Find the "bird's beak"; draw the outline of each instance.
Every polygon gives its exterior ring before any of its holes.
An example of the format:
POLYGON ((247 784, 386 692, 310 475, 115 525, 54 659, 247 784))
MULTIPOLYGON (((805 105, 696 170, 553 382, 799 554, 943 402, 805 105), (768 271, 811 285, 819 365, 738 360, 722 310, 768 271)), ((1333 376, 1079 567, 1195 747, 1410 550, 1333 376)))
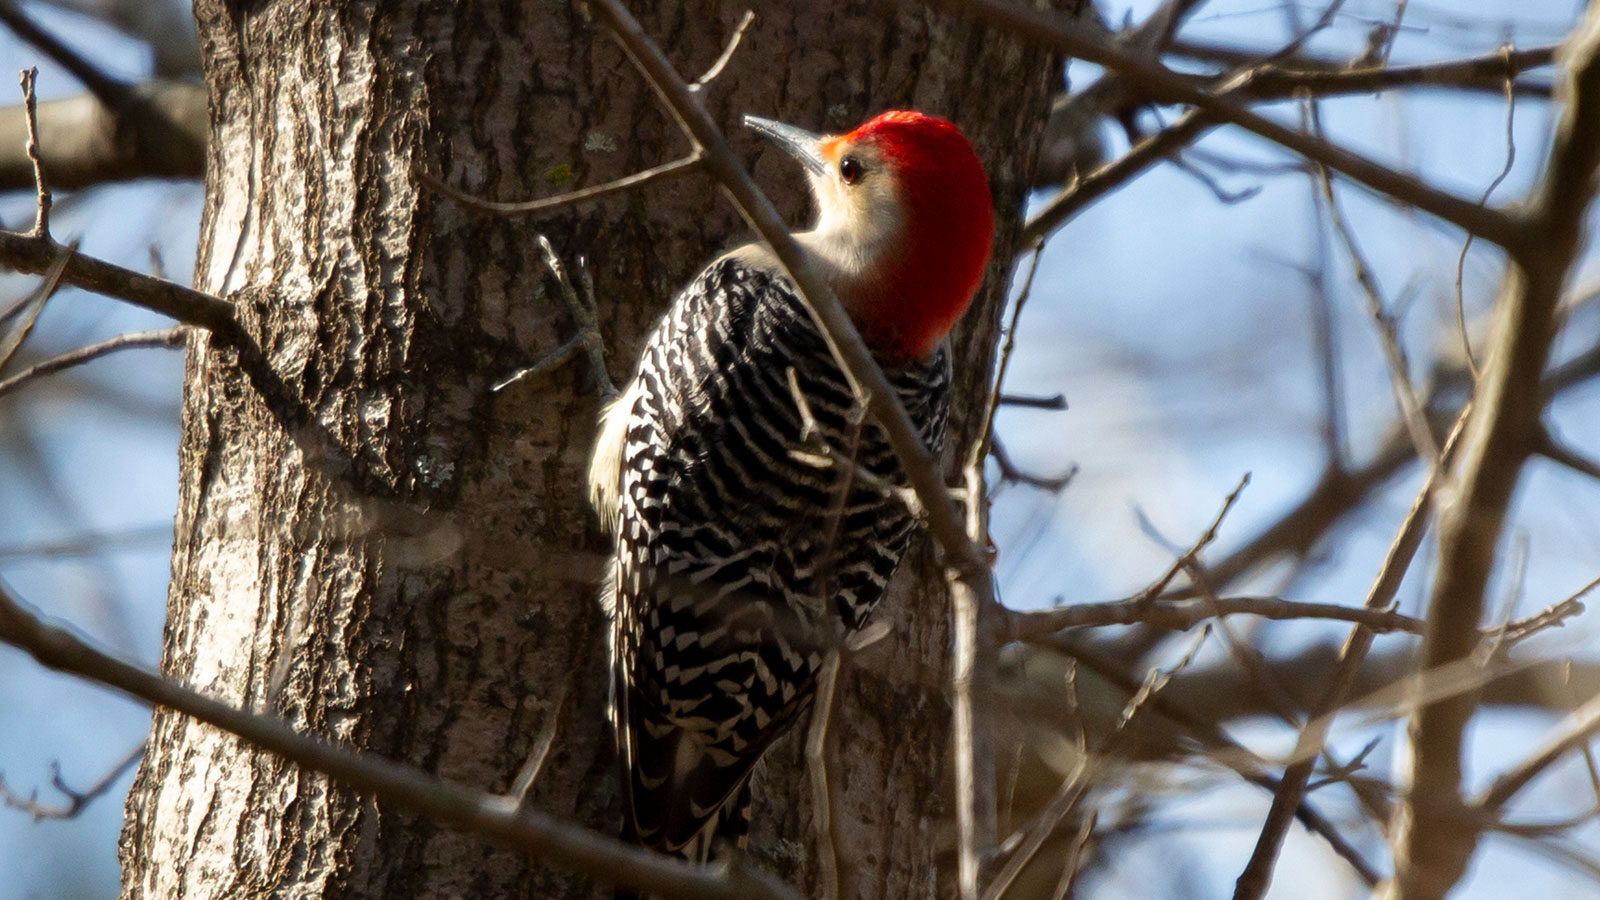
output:
POLYGON ((824 175, 829 166, 820 153, 820 137, 797 127, 773 120, 746 114, 743 118, 744 124, 769 138, 794 157, 813 175, 824 175))

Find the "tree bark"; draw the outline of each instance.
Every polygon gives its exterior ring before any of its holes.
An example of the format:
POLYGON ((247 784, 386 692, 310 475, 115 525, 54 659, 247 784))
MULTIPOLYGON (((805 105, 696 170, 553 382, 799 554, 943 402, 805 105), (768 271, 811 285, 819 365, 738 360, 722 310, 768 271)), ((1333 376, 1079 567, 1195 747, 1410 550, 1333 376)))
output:
MULTIPOLYGON (((196 6, 211 104, 207 189, 195 285, 233 299, 263 351, 264 367, 199 336, 189 346, 173 564, 162 669, 174 679, 333 738, 490 791, 506 791, 545 732, 555 736, 528 802, 610 832, 619 817, 605 704, 603 624, 594 597, 604 547, 581 487, 599 399, 581 361, 493 393, 492 383, 568 340, 576 326, 542 265, 536 232, 548 234, 569 264, 585 258, 593 273, 612 372, 620 381, 670 295, 716 252, 749 239, 735 213, 697 176, 529 220, 476 215, 416 184, 415 165, 480 196, 520 200, 621 176, 682 154, 686 144, 611 39, 565 3, 199 2, 196 6)), ((589 897, 590 881, 376 804, 192 720, 161 712, 129 801, 121 844, 125 898, 354 897, 589 897)), ((990 364, 1020 206, 1059 63, 988 29, 921 9, 869 4, 764 4, 733 61, 705 97, 796 223, 806 214, 799 172, 736 126, 743 111, 838 130, 886 107, 907 106, 951 116, 971 134, 989 170, 1001 226, 989 281, 956 340, 956 446, 972 438, 990 364)), ((931 896, 946 817, 946 604, 941 573, 925 545, 911 556, 884 611, 896 627, 841 684, 843 843, 855 850, 862 896, 931 896)), ((789 738, 758 774, 754 855, 809 890, 818 876, 799 738, 789 738)), ((744 5, 675 0, 650 4, 642 23, 691 79, 716 59, 744 5)))

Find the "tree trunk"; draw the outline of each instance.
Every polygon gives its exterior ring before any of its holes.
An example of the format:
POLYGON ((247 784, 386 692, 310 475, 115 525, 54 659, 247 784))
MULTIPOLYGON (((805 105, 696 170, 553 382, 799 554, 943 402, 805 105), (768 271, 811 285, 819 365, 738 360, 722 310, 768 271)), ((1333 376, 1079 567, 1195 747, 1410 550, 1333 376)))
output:
MULTIPOLYGON (((535 233, 548 234, 566 261, 592 269, 613 377, 625 377, 644 334, 676 289, 717 251, 749 239, 738 216, 696 175, 530 220, 477 215, 415 183, 414 165, 480 196, 521 200, 618 177, 683 154, 687 145, 613 41, 565 3, 196 2, 196 7, 211 99, 212 135, 196 285, 235 301, 267 361, 252 371, 243 355, 195 337, 189 349, 173 564, 163 662, 166 675, 239 705, 488 791, 506 791, 544 735, 554 734, 529 803, 611 833, 618 817, 595 584, 604 547, 581 488, 599 400, 581 359, 496 393, 491 384, 568 340, 576 325, 543 265, 535 233)), ((588 897, 590 882, 492 844, 387 809, 202 724, 161 712, 129 801, 121 846, 125 897, 157 900, 255 897, 588 897)), ((956 341, 957 439, 970 439, 990 362, 1018 212, 1058 64, 983 28, 920 9, 867 4, 756 4, 757 20, 706 99, 777 200, 798 222, 806 215, 799 172, 736 126, 744 111, 840 130, 883 108, 903 105, 951 116, 970 133, 988 166, 1002 225, 988 286, 956 341)), ((946 801, 945 596, 928 549, 915 552, 884 611, 896 626, 842 684, 844 831, 866 896, 930 896, 946 801)), ((788 739, 758 776, 756 855, 808 890, 817 876, 799 740, 788 739)), ((714 61, 745 5, 674 0, 653 4, 642 23, 690 78, 714 61)))

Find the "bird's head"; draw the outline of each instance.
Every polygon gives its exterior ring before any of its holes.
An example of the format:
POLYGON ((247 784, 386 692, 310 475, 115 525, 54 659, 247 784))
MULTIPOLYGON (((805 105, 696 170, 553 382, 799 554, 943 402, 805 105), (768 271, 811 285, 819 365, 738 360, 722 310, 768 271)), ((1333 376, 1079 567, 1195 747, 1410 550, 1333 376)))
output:
POLYGON ((892 360, 917 360, 930 354, 970 304, 991 253, 993 214, 987 179, 972 146, 956 126, 943 119, 911 111, 889 111, 876 116, 846 134, 819 136, 780 122, 747 115, 744 123, 775 141, 805 166, 819 211, 814 229, 796 236, 814 257, 870 347, 892 360))

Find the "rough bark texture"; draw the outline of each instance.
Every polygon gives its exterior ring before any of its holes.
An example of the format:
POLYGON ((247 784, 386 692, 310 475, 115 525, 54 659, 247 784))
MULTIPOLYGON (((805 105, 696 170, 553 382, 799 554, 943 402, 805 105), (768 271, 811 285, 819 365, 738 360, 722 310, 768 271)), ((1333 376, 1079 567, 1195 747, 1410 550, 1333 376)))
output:
MULTIPOLYGON (((236 354, 197 339, 190 349, 164 669, 170 676, 231 701, 485 790, 505 791, 552 718, 556 734, 530 802, 609 832, 617 817, 595 583, 602 544, 581 489, 598 400, 580 362, 493 394, 490 384, 569 338, 574 324, 541 265, 534 231, 546 232, 569 261, 585 256, 594 274, 614 376, 625 376, 645 332, 676 288, 720 249, 749 239, 736 215, 701 178, 681 180, 530 221, 477 216, 413 184, 416 163, 479 195, 518 200, 620 176, 682 153, 686 144, 614 44, 565 3, 197 2, 213 127, 196 286, 234 298, 266 352, 272 374, 245 375, 236 354)), ((389 811, 204 726, 162 713, 130 798, 122 845, 125 898, 351 897, 585 897, 592 886, 516 853, 389 811)), ((992 351, 1021 195, 1057 68, 1048 57, 965 21, 878 4, 756 4, 757 21, 707 99, 781 206, 803 220, 802 183, 792 164, 736 130, 744 111, 837 130, 891 105, 952 116, 974 137, 990 173, 1002 227, 990 280, 957 340, 957 439, 969 440, 992 351)), ((844 828, 867 897, 932 894, 945 814, 945 599, 938 570, 926 548, 915 552, 884 611, 897 625, 842 685, 844 828)), ((810 890, 817 875, 798 739, 780 746, 758 779, 756 854, 810 890)), ((648 5, 643 24, 691 78, 713 61, 745 5, 676 0, 648 5)))

